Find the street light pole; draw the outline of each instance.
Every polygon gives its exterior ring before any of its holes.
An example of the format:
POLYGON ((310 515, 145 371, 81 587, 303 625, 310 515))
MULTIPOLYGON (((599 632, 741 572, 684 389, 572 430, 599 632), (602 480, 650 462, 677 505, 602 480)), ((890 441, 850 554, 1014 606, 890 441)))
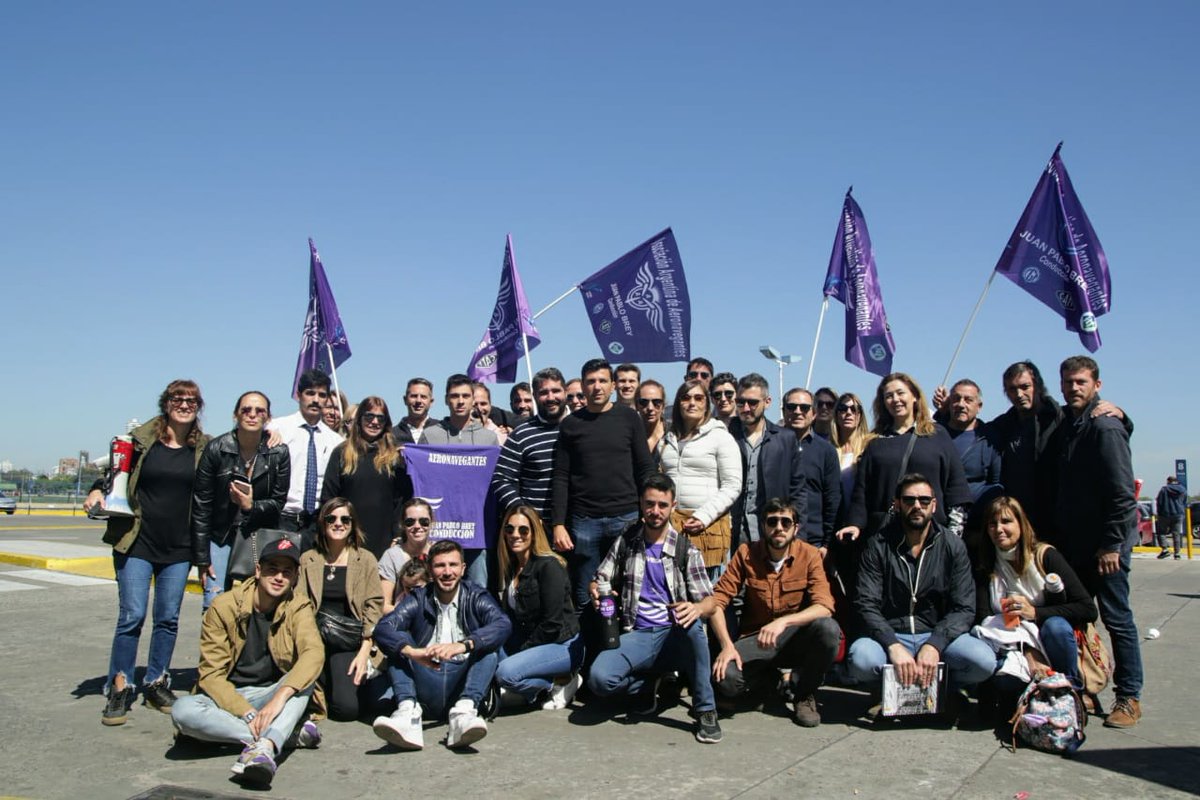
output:
POLYGON ((775 347, 768 345, 764 345, 759 347, 759 352, 766 358, 777 364, 778 368, 778 395, 780 403, 782 403, 784 392, 784 370, 786 366, 801 361, 800 357, 792 355, 784 355, 775 347))

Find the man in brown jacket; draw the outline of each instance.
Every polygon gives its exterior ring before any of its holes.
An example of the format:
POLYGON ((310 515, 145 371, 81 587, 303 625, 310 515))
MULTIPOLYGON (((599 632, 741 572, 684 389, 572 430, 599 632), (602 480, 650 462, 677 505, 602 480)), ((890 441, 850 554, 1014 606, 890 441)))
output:
POLYGON ((181 734, 203 741, 244 744, 244 750, 230 770, 245 783, 268 786, 275 775, 277 757, 287 742, 302 747, 316 747, 321 736, 314 722, 302 720, 324 661, 324 649, 316 624, 312 603, 293 594, 299 567, 299 548, 284 537, 262 549, 254 578, 217 597, 203 619, 201 636, 198 693, 178 699, 172 709, 173 724, 181 734))
POLYGON ((836 656, 842 630, 832 618, 834 603, 817 548, 804 541, 797 524, 800 516, 791 501, 775 498, 764 504, 761 523, 762 539, 739 546, 711 595, 701 605, 722 648, 714 661, 713 672, 717 691, 731 699, 752 690, 773 688, 777 668, 790 669, 794 722, 805 727, 815 727, 821 722, 814 694, 836 656), (730 635, 725 611, 744 588, 744 601, 736 644, 730 635))

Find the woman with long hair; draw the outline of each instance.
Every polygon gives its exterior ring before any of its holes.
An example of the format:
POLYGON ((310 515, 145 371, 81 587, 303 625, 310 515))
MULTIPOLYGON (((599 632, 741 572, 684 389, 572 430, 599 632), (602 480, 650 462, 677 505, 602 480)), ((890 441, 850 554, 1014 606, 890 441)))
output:
POLYGON ((333 389, 330 393, 322 412, 322 419, 328 427, 343 436, 348 434, 349 424, 349 417, 348 413, 349 407, 345 394, 333 389))
POLYGON ((834 409, 834 422, 831 439, 838 451, 841 470, 842 483, 841 506, 839 512, 842 521, 846 518, 853 492, 857 464, 868 442, 874 435, 870 433, 862 402, 856 394, 848 392, 838 396, 834 409))
POLYGON ((336 497, 342 497, 354 503, 357 513, 357 524, 363 535, 366 548, 378 559, 392 543, 400 505, 412 494, 412 486, 406 472, 399 448, 394 440, 392 419, 384 400, 377 396, 368 396, 360 402, 346 441, 334 449, 325 473, 321 496, 322 503, 336 497))
POLYGON ((203 609, 207 609, 216 596, 229 588, 232 582, 252 576, 255 564, 248 562, 230 574, 229 561, 235 538, 254 536, 254 531, 265 528, 277 528, 290 484, 290 457, 287 445, 269 446, 267 426, 270 421, 270 400, 261 391, 249 391, 240 395, 233 409, 234 429, 211 440, 203 451, 196 472, 192 503, 192 538, 194 549, 192 559, 204 581, 203 609))
POLYGON ((377 559, 363 547, 363 534, 357 523, 354 505, 345 498, 335 497, 323 503, 318 516, 315 549, 302 554, 296 592, 311 600, 316 610, 318 628, 325 646, 325 664, 318 683, 317 705, 327 704, 329 718, 336 720, 355 720, 369 699, 364 694, 371 667, 380 668, 385 658, 377 651, 372 660, 373 631, 383 613, 377 559))
POLYGON ((919 385, 907 373, 893 372, 880 381, 873 404, 874 436, 867 444, 859 461, 852 498, 845 527, 837 532, 838 538, 855 539, 872 536, 886 522, 898 482, 905 473, 920 473, 929 479, 937 500, 936 522, 959 534, 965 517, 965 508, 972 500, 960 459, 948 434, 932 420, 928 403, 919 385))
POLYGON ((414 559, 424 559, 433 542, 428 538, 435 521, 433 510, 424 498, 415 497, 407 500, 401 506, 400 531, 398 537, 379 560, 379 576, 382 590, 384 614, 390 613, 397 603, 402 592, 400 573, 407 562, 414 559))
POLYGON ((728 511, 742 490, 742 461, 737 443, 722 423, 712 417, 711 398, 703 381, 687 380, 678 388, 674 401, 670 429, 663 438, 659 450, 662 471, 675 482, 677 506, 672 515, 672 527, 688 536, 702 555, 710 577, 716 579, 729 554, 732 527, 728 511))
POLYGON ((503 688, 521 694, 530 705, 540 702, 544 710, 564 709, 571 701, 582 682, 579 670, 585 656, 565 561, 550 547, 541 518, 533 508, 518 504, 505 512, 501 522, 502 544, 497 548, 502 584, 502 605, 513 621, 513 632, 503 651, 505 656, 498 665, 495 677, 503 688))
MULTIPOLYGON (((133 516, 109 517, 102 541, 112 546, 118 591, 119 609, 104 692, 108 698, 102 714, 103 725, 123 725, 135 695, 134 677, 140 633, 148 611, 150 584, 154 584, 153 624, 147 665, 142 686, 144 705, 169 714, 176 697, 170 690, 169 668, 177 636, 179 612, 190 568, 193 549, 189 521, 197 463, 209 439, 202 431, 198 418, 204 404, 199 386, 192 380, 181 379, 170 382, 158 398, 159 415, 132 431, 133 449, 127 487, 127 500, 133 516)), ((102 479, 94 484, 84 504, 91 514, 105 507, 106 485, 102 479)))

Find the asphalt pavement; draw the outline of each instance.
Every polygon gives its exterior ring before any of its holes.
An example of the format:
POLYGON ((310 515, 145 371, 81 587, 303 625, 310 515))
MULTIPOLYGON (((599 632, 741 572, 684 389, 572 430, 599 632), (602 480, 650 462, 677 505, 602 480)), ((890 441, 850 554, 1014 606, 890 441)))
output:
MULTIPOLYGON (((578 703, 561 712, 504 712, 491 726, 489 735, 471 750, 452 753, 439 744, 445 725, 428 726, 425 751, 401 754, 374 737, 368 724, 323 722, 324 741, 318 750, 295 752, 282 761, 270 795, 291 798, 418 796, 576 798, 645 795, 658 797, 1005 798, 1185 797, 1200 794, 1200 708, 1195 689, 1195 643, 1200 637, 1200 564, 1138 558, 1132 575, 1135 611, 1142 632, 1157 627, 1162 636, 1142 643, 1147 675, 1142 724, 1126 731, 1107 729, 1092 717, 1086 744, 1072 760, 1026 750, 1009 753, 990 728, 967 720, 952 728, 942 724, 869 722, 862 718, 867 696, 851 689, 823 689, 819 695, 825 722, 816 730, 795 727, 782 707, 721 718, 726 739, 715 746, 693 741, 686 700, 653 719, 635 720, 619 706, 604 710, 578 703)), ((95 564, 109 557, 96 523, 60 518, 0 518, 0 623, 5 633, 0 679, 0 795, 31 798, 254 797, 229 779, 236 748, 174 744, 169 716, 137 704, 124 727, 106 728, 100 724, 103 684, 117 607, 115 583, 96 574, 95 564)), ((185 596, 173 673, 177 688, 194 682, 201 598, 185 596)), ((146 622, 139 663, 143 666, 151 625, 146 622)))

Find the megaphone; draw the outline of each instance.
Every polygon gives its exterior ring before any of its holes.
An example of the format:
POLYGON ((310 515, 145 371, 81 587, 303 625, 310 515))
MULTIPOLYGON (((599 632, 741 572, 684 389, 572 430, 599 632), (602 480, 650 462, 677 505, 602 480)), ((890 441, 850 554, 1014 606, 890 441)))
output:
POLYGON ((92 516, 98 518, 121 517, 131 517, 135 514, 129 505, 127 497, 129 476, 130 476, 133 452, 133 438, 128 435, 114 436, 110 443, 111 482, 109 492, 105 495, 104 509, 96 509, 92 516))

